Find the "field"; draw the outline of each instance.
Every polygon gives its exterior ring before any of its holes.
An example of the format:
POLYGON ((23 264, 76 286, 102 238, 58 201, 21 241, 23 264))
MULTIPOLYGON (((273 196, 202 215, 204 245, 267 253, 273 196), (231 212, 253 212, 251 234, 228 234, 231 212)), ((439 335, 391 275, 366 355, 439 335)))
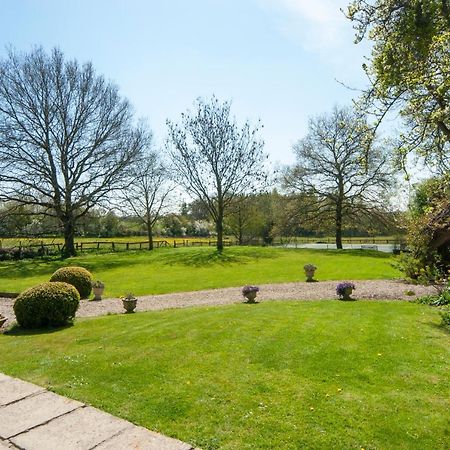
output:
POLYGON ((81 400, 138 424, 191 443, 205 450, 281 449, 292 450, 302 448, 327 449, 445 449, 450 439, 449 409, 450 385, 448 370, 450 335, 438 326, 439 316, 434 308, 403 302, 366 302, 310 301, 306 302, 267 302, 255 305, 240 304, 217 308, 195 308, 77 320, 75 326, 51 332, 22 332, 18 330, 0 337, 2 352, 0 371, 34 382, 75 399, 81 400))
POLYGON ((56 269, 64 265, 80 265, 90 270, 95 278, 103 281, 106 285, 105 296, 119 296, 127 292, 132 292, 137 295, 177 292, 252 284, 304 281, 303 264, 312 263, 318 267, 316 276, 319 280, 368 279, 383 279, 400 277, 400 273, 390 265, 395 259, 389 254, 373 251, 347 250, 341 251, 275 248, 261 247, 229 247, 220 255, 212 247, 199 248, 163 248, 152 251, 136 251, 112 253, 84 253, 79 256, 65 260, 54 258, 0 262, 0 291, 9 292, 18 292, 40 282, 47 280, 56 269))

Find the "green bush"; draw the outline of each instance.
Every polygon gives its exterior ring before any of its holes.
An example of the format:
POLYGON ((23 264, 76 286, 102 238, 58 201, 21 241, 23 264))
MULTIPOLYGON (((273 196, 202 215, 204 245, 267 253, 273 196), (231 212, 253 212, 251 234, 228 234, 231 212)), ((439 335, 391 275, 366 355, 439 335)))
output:
POLYGON ((88 298, 90 294, 92 289, 92 285, 91 285, 93 278, 90 272, 82 267, 71 266, 58 269, 51 277, 50 280, 52 282, 65 282, 72 285, 78 290, 81 299, 88 298))
POLYGON ((46 282, 30 288, 21 293, 17 298, 14 304, 14 311, 18 324, 25 328, 38 328, 48 326, 57 326, 64 325, 74 317, 79 305, 80 296, 77 290, 70 284, 63 282, 46 282))
POLYGON ((450 328, 450 309, 447 309, 442 311, 441 310, 440 314, 442 322, 440 323, 445 327, 446 327, 450 328))

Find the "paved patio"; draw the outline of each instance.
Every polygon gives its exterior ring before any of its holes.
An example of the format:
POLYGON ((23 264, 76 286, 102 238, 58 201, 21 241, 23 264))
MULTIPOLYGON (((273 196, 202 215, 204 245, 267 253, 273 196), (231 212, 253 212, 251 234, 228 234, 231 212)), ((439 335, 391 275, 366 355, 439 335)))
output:
POLYGON ((38 450, 86 450, 90 449, 107 450, 194 450, 192 446, 175 439, 170 438, 135 425, 77 401, 72 400, 50 392, 41 387, 0 373, 0 450, 9 449, 38 450))

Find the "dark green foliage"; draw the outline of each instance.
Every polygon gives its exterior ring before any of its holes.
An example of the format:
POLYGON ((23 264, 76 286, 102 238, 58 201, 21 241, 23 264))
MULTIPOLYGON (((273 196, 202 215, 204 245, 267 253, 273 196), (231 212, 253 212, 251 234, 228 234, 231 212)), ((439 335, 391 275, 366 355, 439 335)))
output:
POLYGON ((79 293, 82 299, 88 298, 91 292, 92 288, 91 283, 93 279, 92 274, 86 269, 82 267, 72 266, 73 267, 64 267, 59 269, 51 276, 50 281, 53 282, 63 282, 68 283, 75 287, 79 293))
POLYGON ((46 282, 28 289, 20 294, 17 298, 14 304, 14 311, 18 324, 25 328, 38 328, 48 326, 60 326, 65 324, 74 318, 77 309, 79 305, 80 296, 78 292, 72 285, 62 282, 46 282))
POLYGON ((437 291, 437 295, 431 295, 423 296, 417 299, 417 303, 428 304, 426 305, 441 307, 441 306, 450 305, 450 282, 446 285, 436 286, 437 291))
POLYGON ((440 312, 440 314, 442 322, 441 322, 443 326, 450 328, 450 309, 448 309, 440 312))

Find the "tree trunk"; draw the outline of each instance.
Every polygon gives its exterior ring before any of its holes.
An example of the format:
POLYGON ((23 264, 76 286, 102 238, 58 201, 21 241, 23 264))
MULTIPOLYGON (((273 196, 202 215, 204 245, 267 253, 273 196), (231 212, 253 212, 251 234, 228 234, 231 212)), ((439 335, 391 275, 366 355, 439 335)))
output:
POLYGON ((341 249, 343 248, 342 243, 342 206, 340 202, 336 205, 335 232, 335 236, 336 244, 337 249, 341 249))
POLYGON ((217 250, 218 252, 222 252, 224 247, 223 244, 223 219, 218 219, 216 223, 217 241, 217 250))
POLYGON ((222 252, 224 247, 223 244, 223 227, 224 211, 223 200, 221 197, 221 192, 219 192, 218 198, 219 196, 217 211, 216 229, 217 235, 217 250, 218 252, 222 252))
POLYGON ((150 223, 146 223, 147 227, 148 245, 148 250, 152 250, 154 249, 153 238, 153 233, 152 226, 150 223))
POLYGON ((75 226, 74 222, 73 217, 69 217, 64 219, 64 246, 62 252, 62 257, 65 258, 75 256, 76 252, 74 240, 75 232, 75 226))
POLYGON ((238 241, 240 246, 244 245, 243 244, 243 223, 242 216, 241 205, 239 205, 238 218, 238 241))

